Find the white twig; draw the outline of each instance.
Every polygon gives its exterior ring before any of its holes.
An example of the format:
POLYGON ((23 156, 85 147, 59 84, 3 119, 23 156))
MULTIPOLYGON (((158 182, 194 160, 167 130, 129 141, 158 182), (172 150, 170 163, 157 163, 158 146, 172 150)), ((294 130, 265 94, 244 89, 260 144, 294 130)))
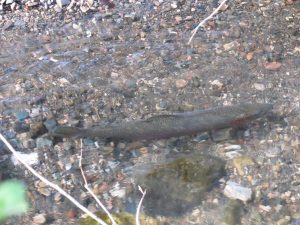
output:
POLYGON ((47 185, 51 187, 57 191, 68 199, 76 206, 95 220, 100 224, 103 225, 109 225, 95 215, 82 205, 70 195, 57 185, 49 181, 44 177, 41 175, 36 171, 20 157, 16 150, 15 150, 1 133, 0 134, 0 138, 8 148, 13 154, 17 160, 18 160, 35 176, 47 185))
POLYGON ((212 18, 214 15, 218 13, 218 12, 221 8, 226 2, 228 0, 223 0, 218 7, 214 10, 212 14, 209 15, 209 16, 199 23, 197 27, 192 31, 192 35, 189 40, 188 43, 189 44, 190 44, 193 38, 197 32, 199 28, 205 24, 205 22, 212 18))
POLYGON ((140 211, 142 204, 144 198, 146 194, 146 190, 143 191, 141 187, 139 186, 138 185, 139 190, 142 194, 142 197, 138 205, 136 215, 136 225, 140 225, 139 218, 140 211))
POLYGON ((89 187, 82 167, 82 162, 83 146, 82 139, 80 139, 81 148, 81 152, 79 160, 79 165, 81 172, 82 176, 84 180, 85 185, 84 186, 87 190, 92 196, 108 216, 112 222, 112 225, 118 225, 115 221, 112 216, 106 208, 97 197, 89 187))

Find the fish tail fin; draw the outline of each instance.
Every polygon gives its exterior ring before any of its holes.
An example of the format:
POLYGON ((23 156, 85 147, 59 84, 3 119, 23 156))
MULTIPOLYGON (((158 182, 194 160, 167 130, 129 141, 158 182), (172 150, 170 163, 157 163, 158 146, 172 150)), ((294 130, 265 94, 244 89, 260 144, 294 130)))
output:
POLYGON ((75 127, 65 126, 58 126, 60 127, 56 127, 51 133, 52 136, 57 137, 75 137, 79 138, 84 137, 88 134, 85 131, 87 130, 85 129, 75 127))

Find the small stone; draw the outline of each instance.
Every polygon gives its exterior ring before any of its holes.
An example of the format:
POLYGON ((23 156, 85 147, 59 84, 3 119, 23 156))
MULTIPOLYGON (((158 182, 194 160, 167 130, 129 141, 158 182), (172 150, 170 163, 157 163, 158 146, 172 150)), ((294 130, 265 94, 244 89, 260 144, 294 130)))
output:
POLYGON ((62 12, 62 8, 58 5, 55 5, 54 8, 55 12, 59 13, 62 12))
POLYGON ((177 7, 177 2, 172 2, 171 4, 171 8, 176 9, 177 7))
POLYGON ((32 139, 26 139, 28 140, 24 140, 23 143, 24 148, 32 149, 36 147, 36 144, 34 140, 32 139))
MULTIPOLYGON (((16 153, 18 156, 20 158, 28 164, 30 165, 34 165, 38 163, 38 154, 34 152, 33 153, 25 154, 27 153, 17 152, 16 153)), ((21 164, 16 158, 13 154, 11 157, 11 159, 14 165, 18 165, 21 164)))
POLYGON ((249 61, 253 59, 254 53, 255 52, 248 52, 246 55, 246 59, 249 61))
POLYGON ((176 17, 175 15, 175 20, 178 24, 179 23, 182 21, 182 17, 177 15, 176 17))
POLYGON ((265 85, 260 83, 254 83, 254 85, 253 85, 256 90, 263 91, 265 90, 265 85))
POLYGON ((62 197, 62 195, 60 193, 56 192, 54 196, 54 201, 57 202, 61 201, 62 197))
POLYGON ((4 26, 1 28, 5 31, 10 29, 14 26, 14 22, 10 20, 6 22, 5 22, 4 26))
POLYGON ((51 190, 50 192, 49 188, 45 187, 38 187, 37 190, 40 194, 46 196, 50 196, 51 194, 51 190))
POLYGON ((176 87, 176 88, 180 89, 186 87, 186 86, 188 82, 186 80, 182 79, 179 79, 175 81, 176 87))
POLYGON ((80 5, 80 10, 84 13, 88 12, 90 8, 87 6, 82 5, 81 7, 80 5))
POLYGON ((233 164, 234 166, 237 170, 240 176, 241 174, 241 176, 245 175, 244 169, 246 166, 250 166, 255 165, 255 163, 254 159, 248 156, 240 156, 233 159, 233 164))
POLYGON ((266 63, 265 66, 266 69, 269 70, 275 71, 280 69, 281 65, 281 63, 277 62, 273 62, 269 63, 266 63))
POLYGON ((33 217, 33 223, 36 224, 44 224, 46 222, 46 218, 44 214, 39 214, 33 217))
POLYGON ((30 117, 32 118, 36 117, 40 115, 40 108, 34 108, 31 110, 30 117))
POLYGON ((226 184, 224 191, 224 195, 231 199, 238 199, 244 202, 251 200, 252 196, 252 190, 249 188, 244 187, 240 185, 237 183, 230 181, 229 180, 226 184))
POLYGON ((56 0, 57 5, 61 8, 66 5, 67 5, 71 2, 68 0, 56 0))
POLYGON ((29 113, 25 111, 19 111, 21 112, 16 112, 15 115, 18 121, 23 121, 27 118, 29 117, 29 113))
POLYGON ((49 139, 41 137, 36 139, 36 144, 37 148, 50 147, 53 145, 53 141, 49 139))
POLYGON ((168 103, 168 102, 164 100, 160 100, 159 103, 155 104, 157 105, 155 106, 158 111, 166 110, 167 109, 169 104, 168 103))
POLYGON ((52 119, 47 119, 49 120, 46 120, 43 124, 46 128, 48 131, 52 131, 57 125, 57 124, 56 120, 52 119))
POLYGON ((232 41, 232 42, 224 44, 223 47, 225 51, 228 51, 232 49, 237 46, 238 46, 238 45, 237 41, 232 41))
POLYGON ((35 138, 41 135, 46 133, 47 131, 46 127, 44 126, 42 122, 36 122, 38 123, 34 123, 30 125, 30 130, 31 138, 35 138))
POLYGON ((276 225, 286 225, 290 224, 291 218, 290 216, 285 216, 285 217, 277 221, 276 225))

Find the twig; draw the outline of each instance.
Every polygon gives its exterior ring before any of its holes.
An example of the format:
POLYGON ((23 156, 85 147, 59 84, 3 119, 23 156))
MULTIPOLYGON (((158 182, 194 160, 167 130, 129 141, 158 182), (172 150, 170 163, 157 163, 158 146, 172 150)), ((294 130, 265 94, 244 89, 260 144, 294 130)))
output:
POLYGON ((228 0, 223 0, 218 7, 214 10, 212 14, 209 15, 209 16, 199 23, 197 27, 192 31, 192 35, 189 40, 188 43, 189 44, 190 44, 193 38, 197 32, 199 28, 205 24, 205 22, 212 18, 214 15, 218 13, 218 12, 221 8, 226 2, 228 0))
POLYGON ((41 175, 36 171, 20 157, 16 150, 15 150, 1 133, 0 134, 0 138, 8 148, 13 154, 17 160, 18 160, 35 176, 47 185, 51 187, 57 191, 68 199, 76 206, 95 220, 100 224, 103 225, 109 225, 95 215, 82 205, 75 199, 65 191, 57 185, 51 182, 41 175))
POLYGON ((136 225, 140 225, 139 218, 140 211, 142 204, 144 198, 146 194, 146 190, 143 191, 141 187, 139 186, 138 185, 139 190, 142 194, 142 197, 138 205, 136 215, 136 225))
POLYGON ((81 149, 81 151, 79 161, 79 165, 81 172, 82 176, 84 180, 85 185, 84 186, 87 190, 92 196, 100 206, 105 212, 108 216, 112 222, 112 225, 118 225, 115 221, 112 216, 106 208, 97 197, 89 187, 83 170, 82 165, 83 146, 82 139, 80 139, 81 149))

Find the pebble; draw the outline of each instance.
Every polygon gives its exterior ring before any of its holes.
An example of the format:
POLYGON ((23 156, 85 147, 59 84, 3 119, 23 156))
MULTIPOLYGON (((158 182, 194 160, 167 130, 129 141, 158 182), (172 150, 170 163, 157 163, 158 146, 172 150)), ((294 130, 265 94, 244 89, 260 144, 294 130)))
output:
POLYGON ((253 85, 256 90, 263 91, 265 90, 265 85, 260 83, 254 83, 254 85, 253 85))
POLYGON ((38 123, 34 123, 30 125, 30 133, 32 138, 35 138, 46 133, 47 131, 46 127, 44 126, 42 122, 36 122, 38 123))
POLYGON ((36 144, 37 148, 50 147, 53 145, 53 141, 49 139, 41 137, 36 139, 36 144))
POLYGON ((223 47, 225 51, 227 51, 231 50, 237 46, 238 46, 238 42, 236 41, 232 41, 232 42, 224 44, 223 47))
POLYGON ((11 29, 14 25, 14 22, 10 20, 6 22, 2 28, 4 31, 11 29))
POLYGON ((34 108, 31 110, 30 117, 32 118, 36 117, 40 115, 40 108, 34 108))
POLYGON ((182 79, 179 79, 175 81, 176 87, 176 88, 181 89, 185 87, 186 87, 186 86, 188 82, 186 80, 182 79))
POLYGON ((158 111, 166 110, 167 109, 169 104, 168 105, 168 101, 164 100, 160 100, 159 103, 156 104, 155 107, 158 111))
POLYGON ((44 224, 46 222, 46 218, 44 214, 39 214, 33 217, 33 223, 36 224, 44 224))
POLYGON ((23 144, 24 148, 32 149, 36 147, 36 145, 35 140, 31 139, 28 139, 24 140, 22 144, 23 144))
POLYGON ((57 124, 56 120, 52 119, 48 119, 43 123, 47 130, 50 131, 54 129, 57 125, 57 124))
POLYGON ((249 188, 244 187, 240 185, 237 183, 230 181, 229 180, 226 184, 224 191, 224 195, 231 199, 238 199, 244 202, 251 200, 252 196, 252 190, 249 188))
POLYGON ((280 69, 281 65, 281 63, 277 62, 269 62, 271 63, 266 63, 265 66, 266 69, 269 70, 275 71, 280 69))
POLYGON ((29 113, 25 111, 19 111, 21 112, 16 112, 15 115, 17 119, 17 120, 22 122, 23 121, 27 118, 29 117, 29 113))
POLYGON ((41 194, 45 196, 50 196, 51 194, 51 192, 49 188, 45 187, 37 187, 37 191, 41 194))
POLYGON ((57 5, 61 8, 66 5, 67 5, 71 2, 68 0, 56 0, 57 5))
POLYGON ((246 166, 250 166, 255 165, 255 163, 254 159, 248 156, 240 156, 233 159, 233 164, 234 166, 237 170, 239 175, 243 176, 244 174, 245 176, 245 171, 244 171, 246 166))
MULTIPOLYGON (((38 162, 38 154, 34 152, 32 153, 27 154, 25 153, 20 152, 16 152, 17 156, 23 160, 25 162, 30 165, 33 165, 38 164, 39 160, 38 162)), ((19 165, 21 164, 18 160, 13 154, 11 157, 11 161, 12 161, 14 165, 19 165)))

